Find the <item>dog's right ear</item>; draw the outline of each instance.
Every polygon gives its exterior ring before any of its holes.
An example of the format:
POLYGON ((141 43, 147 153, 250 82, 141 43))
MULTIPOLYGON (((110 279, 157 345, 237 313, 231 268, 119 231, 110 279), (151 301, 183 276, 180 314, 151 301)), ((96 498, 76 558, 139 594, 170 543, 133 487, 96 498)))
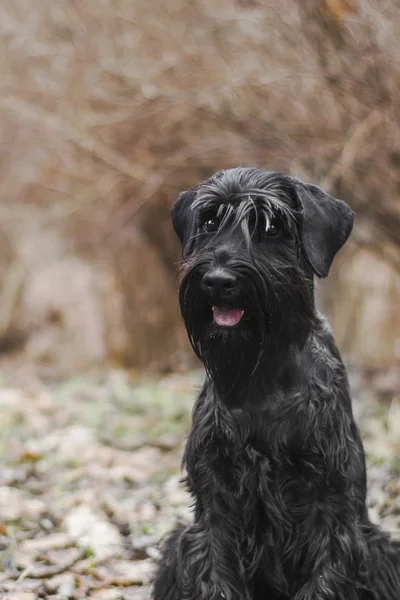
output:
POLYGON ((310 184, 306 184, 291 176, 290 180, 294 187, 300 206, 302 214, 301 233, 301 241, 304 252, 309 263, 316 275, 323 278, 327 276, 334 257, 347 240, 352 230, 354 221, 354 213, 346 203, 333 197, 318 187, 310 184))
POLYGON ((195 188, 194 189, 180 193, 171 210, 172 223, 175 231, 182 245, 184 245, 187 240, 192 233, 193 229, 192 222, 194 218, 193 212, 190 208, 197 195, 195 188))

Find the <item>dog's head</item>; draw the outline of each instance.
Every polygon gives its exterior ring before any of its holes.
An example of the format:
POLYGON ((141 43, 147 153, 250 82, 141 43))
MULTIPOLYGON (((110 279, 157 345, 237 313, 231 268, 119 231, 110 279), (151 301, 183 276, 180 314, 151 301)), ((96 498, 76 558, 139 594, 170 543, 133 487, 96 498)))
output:
POLYGON ((172 210, 172 219, 175 230, 183 245, 184 273, 180 289, 180 306, 192 346, 214 379, 228 368, 233 376, 240 372, 248 377, 260 362, 262 356, 277 358, 293 344, 301 344, 307 336, 315 316, 313 292, 313 276, 326 277, 335 255, 349 237, 355 215, 345 203, 332 197, 313 185, 305 184, 295 178, 252 168, 237 168, 214 174, 212 178, 179 196, 172 210))

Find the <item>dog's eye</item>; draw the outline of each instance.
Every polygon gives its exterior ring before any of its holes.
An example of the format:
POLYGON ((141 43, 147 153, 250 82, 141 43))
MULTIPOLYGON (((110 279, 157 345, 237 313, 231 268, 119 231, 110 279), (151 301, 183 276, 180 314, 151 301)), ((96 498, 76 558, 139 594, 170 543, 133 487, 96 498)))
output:
POLYGON ((269 237, 275 237, 279 235, 283 230, 283 225, 281 221, 282 220, 276 219, 278 218, 273 218, 267 223, 266 230, 266 235, 269 237))
POLYGON ((209 233, 217 231, 219 227, 220 223, 220 221, 218 217, 211 217, 213 218, 209 218, 204 222, 203 227, 204 230, 209 233))

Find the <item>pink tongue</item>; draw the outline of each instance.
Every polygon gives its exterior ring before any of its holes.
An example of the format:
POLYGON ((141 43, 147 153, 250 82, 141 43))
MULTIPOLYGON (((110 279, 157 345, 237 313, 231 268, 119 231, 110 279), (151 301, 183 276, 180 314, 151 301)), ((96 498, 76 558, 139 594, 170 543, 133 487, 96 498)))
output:
POLYGON ((237 325, 240 321, 243 315, 244 311, 240 309, 236 309, 224 308, 212 306, 214 322, 217 324, 223 326, 233 326, 237 325))

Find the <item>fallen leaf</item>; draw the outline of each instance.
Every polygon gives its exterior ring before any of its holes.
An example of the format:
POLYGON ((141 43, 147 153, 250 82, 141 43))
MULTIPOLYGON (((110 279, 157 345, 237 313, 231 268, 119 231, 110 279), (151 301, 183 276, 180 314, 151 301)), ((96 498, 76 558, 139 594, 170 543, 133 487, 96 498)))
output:
POLYGON ((119 600, 123 597, 120 590, 113 588, 109 589, 101 589, 93 591, 90 595, 89 598, 93 600, 119 600))
POLYGON ((46 552, 50 550, 54 550, 68 548, 73 542, 73 538, 65 533, 60 532, 58 533, 54 533, 42 538, 25 540, 20 545, 20 550, 25 553, 37 554, 46 552))
POLYGON ((46 504, 41 500, 34 497, 27 492, 14 487, 4 486, 0 486, 0 514, 4 521, 11 521, 19 519, 25 516, 35 519, 39 518, 42 514, 46 512, 46 504))
POLYGON ((8 593, 6 597, 6 600, 35 600, 37 599, 37 595, 33 592, 26 592, 20 591, 22 592, 16 592, 8 593))
POLYGON ((102 561, 118 555, 123 552, 123 540, 117 528, 106 520, 97 514, 87 505, 81 505, 71 510, 65 517, 64 522, 66 528, 69 535, 74 538, 80 547, 89 548, 93 553, 98 561, 102 561))
POLYGON ((94 570, 94 574, 99 578, 103 579, 109 585, 128 586, 134 584, 147 585, 149 584, 154 573, 155 568, 154 563, 151 559, 146 559, 141 561, 114 561, 104 566, 98 567, 94 570))

